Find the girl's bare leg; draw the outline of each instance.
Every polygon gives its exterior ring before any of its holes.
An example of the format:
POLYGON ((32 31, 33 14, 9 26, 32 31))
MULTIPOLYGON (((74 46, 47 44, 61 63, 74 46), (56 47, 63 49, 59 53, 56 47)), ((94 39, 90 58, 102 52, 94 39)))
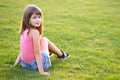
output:
POLYGON ((49 56, 49 53, 48 42, 47 38, 43 37, 42 37, 40 41, 41 50, 47 52, 48 54, 47 55, 49 56))
MULTIPOLYGON (((58 56, 62 56, 62 52, 53 44, 50 40, 44 37, 42 37, 40 41, 41 49, 43 51, 48 51, 48 53, 50 52, 49 51, 57 55, 58 56)), ((48 54, 48 55, 49 55, 50 54, 48 54)))
POLYGON ((57 55, 58 56, 62 56, 62 52, 57 48, 58 47, 54 45, 56 44, 52 43, 49 39, 47 39, 48 41, 48 45, 49 51, 57 55))

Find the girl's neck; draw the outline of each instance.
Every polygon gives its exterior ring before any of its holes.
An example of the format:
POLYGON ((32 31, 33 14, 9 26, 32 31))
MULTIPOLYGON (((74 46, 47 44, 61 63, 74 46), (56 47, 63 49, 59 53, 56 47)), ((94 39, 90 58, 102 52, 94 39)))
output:
POLYGON ((31 29, 38 29, 34 27, 30 27, 32 28, 28 28, 31 29))

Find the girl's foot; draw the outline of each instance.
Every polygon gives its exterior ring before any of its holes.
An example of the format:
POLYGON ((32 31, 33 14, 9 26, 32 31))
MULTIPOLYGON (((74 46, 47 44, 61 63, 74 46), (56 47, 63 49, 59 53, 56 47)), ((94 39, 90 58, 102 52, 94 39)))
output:
POLYGON ((71 55, 67 53, 66 53, 61 50, 62 54, 62 56, 57 56, 58 59, 65 59, 69 57, 71 55))

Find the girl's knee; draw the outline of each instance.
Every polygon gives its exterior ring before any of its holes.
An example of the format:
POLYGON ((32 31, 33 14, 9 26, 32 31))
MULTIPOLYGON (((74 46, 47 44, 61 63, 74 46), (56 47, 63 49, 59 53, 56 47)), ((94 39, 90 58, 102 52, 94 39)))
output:
POLYGON ((41 40, 43 42, 48 42, 48 41, 47 37, 42 37, 41 40))
POLYGON ((41 40, 47 40, 47 37, 42 37, 41 40))

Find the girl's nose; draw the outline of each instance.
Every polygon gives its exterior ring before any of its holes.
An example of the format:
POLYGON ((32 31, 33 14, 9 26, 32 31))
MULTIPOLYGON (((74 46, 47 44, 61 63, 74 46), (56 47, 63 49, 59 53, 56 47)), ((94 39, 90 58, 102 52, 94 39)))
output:
POLYGON ((39 17, 38 19, 37 17, 37 21, 40 21, 39 17))

